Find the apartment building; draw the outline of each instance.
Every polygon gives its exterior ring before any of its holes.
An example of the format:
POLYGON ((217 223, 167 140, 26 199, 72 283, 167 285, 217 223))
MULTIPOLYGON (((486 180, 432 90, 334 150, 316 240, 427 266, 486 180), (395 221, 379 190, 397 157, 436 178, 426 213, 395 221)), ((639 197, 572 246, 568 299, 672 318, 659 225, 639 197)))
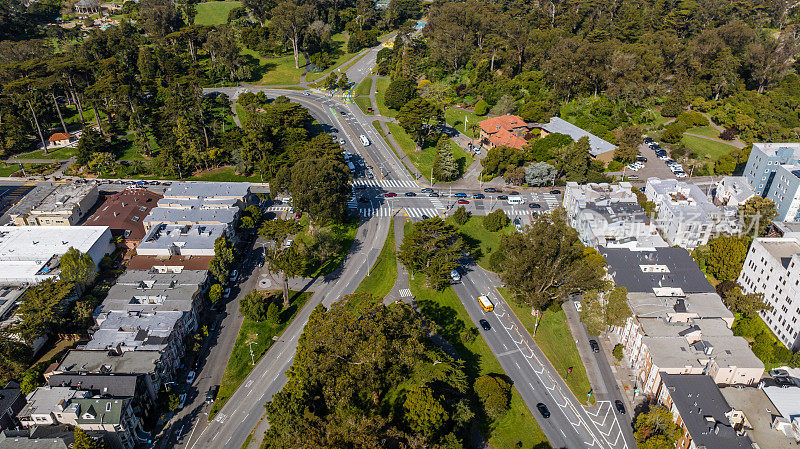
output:
POLYGON ((727 402, 712 378, 705 375, 674 375, 661 373, 663 387, 658 394, 658 401, 672 412, 675 421, 684 432, 677 443, 676 449, 702 448, 707 449, 753 449, 753 442, 749 437, 734 427, 739 415, 727 402))
POLYGON ((159 194, 140 188, 128 188, 120 192, 104 197, 92 215, 86 220, 85 225, 100 226, 108 226, 115 238, 121 239, 121 245, 130 249, 135 248, 145 235, 143 220, 157 204, 158 200, 163 197, 159 194))
POLYGON ((14 429, 18 424, 16 417, 17 413, 23 408, 26 403, 25 398, 20 389, 20 385, 15 382, 11 381, 5 384, 0 390, 0 431, 7 429, 14 429))
POLYGON ((714 197, 714 203, 719 206, 728 206, 737 208, 756 195, 748 183, 746 178, 738 176, 726 176, 716 183, 716 189, 714 197))
POLYGON ((686 250, 682 248, 670 247, 664 247, 636 250, 628 248, 613 248, 599 247, 598 251, 606 260, 608 274, 617 285, 626 287, 629 293, 650 293, 658 297, 682 297, 692 293, 715 293, 714 289, 686 250))
POLYGON ((23 226, 74 226, 94 205, 98 198, 98 190, 96 186, 88 183, 67 183, 55 185, 54 189, 45 196, 26 213, 16 214, 13 219, 16 225, 23 226))
POLYGON ((766 324, 784 345, 791 350, 800 349, 800 297, 800 234, 790 232, 779 238, 758 238, 753 241, 746 257, 743 268, 737 280, 744 293, 753 294, 763 294, 763 301, 772 308, 759 312, 766 324))
POLYGON ((248 205, 250 198, 250 183, 222 182, 174 182, 164 193, 158 204, 144 220, 145 230, 149 231, 153 227, 161 224, 184 225, 226 225, 229 231, 233 231, 233 227, 241 209, 248 205))
POLYGON ((796 165, 800 164, 800 143, 753 143, 751 152, 743 174, 755 194, 766 197, 772 186, 778 168, 783 165, 796 165))
POLYGON ((709 238, 717 234, 730 233, 735 233, 739 231, 738 209, 735 207, 714 205, 706 194, 695 185, 670 179, 649 178, 645 188, 645 194, 649 200, 655 202, 658 215, 656 223, 663 237, 669 245, 693 249, 708 242, 709 238))
POLYGON ((101 434, 105 442, 113 449, 132 449, 136 447, 138 441, 144 442, 148 440, 148 436, 141 428, 140 422, 133 412, 130 398, 124 399, 94 397, 90 398, 75 398, 67 402, 63 410, 58 409, 53 413, 58 423, 78 427, 90 434, 101 434))
MULTIPOLYGON (((777 386, 763 386, 763 391, 774 405, 771 424, 772 428, 780 432, 786 437, 800 444, 800 387, 791 387, 785 388, 777 386)), ((798 447, 795 443, 794 447, 798 447)))
MULTIPOLYGON (((786 420, 780 413, 787 406, 795 411, 800 410, 800 398, 793 394, 800 390, 798 387, 783 388, 777 387, 749 387, 745 388, 737 387, 724 387, 719 390, 733 410, 730 414, 731 418, 731 423, 736 431, 747 435, 759 448, 780 449, 796 449, 798 439, 791 430, 787 434, 780 423, 789 424, 792 420, 786 420), (778 392, 779 400, 775 404, 765 392, 773 388, 778 392), (782 398, 788 398, 787 402, 782 398)), ((796 424, 800 426, 800 414, 796 419, 796 424)))
POLYGON ((146 234, 137 247, 137 255, 154 256, 164 258, 175 256, 200 256, 213 257, 215 253, 215 243, 216 239, 227 235, 230 229, 226 224, 171 224, 159 223, 149 228, 146 234))
POLYGON ((26 396, 26 404, 17 415, 17 418, 23 427, 42 426, 54 425, 58 424, 56 413, 65 409, 67 403, 74 398, 86 398, 90 396, 90 392, 80 391, 65 387, 54 387, 46 386, 37 388, 26 396))

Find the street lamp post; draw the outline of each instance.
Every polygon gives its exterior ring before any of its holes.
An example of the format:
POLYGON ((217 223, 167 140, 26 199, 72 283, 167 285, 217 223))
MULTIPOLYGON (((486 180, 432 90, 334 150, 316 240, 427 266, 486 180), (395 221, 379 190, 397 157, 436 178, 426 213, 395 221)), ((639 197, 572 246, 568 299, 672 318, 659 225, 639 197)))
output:
POLYGON ((251 357, 251 365, 255 365, 254 358, 254 354, 252 348, 252 344, 254 343, 251 339, 248 343, 251 357))

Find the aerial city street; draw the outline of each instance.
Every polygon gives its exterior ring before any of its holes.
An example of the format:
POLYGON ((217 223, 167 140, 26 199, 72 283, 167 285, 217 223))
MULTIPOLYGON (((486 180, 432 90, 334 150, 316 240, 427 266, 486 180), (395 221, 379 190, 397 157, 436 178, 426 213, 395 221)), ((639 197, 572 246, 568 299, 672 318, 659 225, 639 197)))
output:
POLYGON ((800 6, 789 2, 590 2, 506 3, 489 0, 265 1, 78 0, 66 2, 10 0, 0 7, 0 426, 0 449, 522 448, 681 449, 792 448, 800 443, 800 6))

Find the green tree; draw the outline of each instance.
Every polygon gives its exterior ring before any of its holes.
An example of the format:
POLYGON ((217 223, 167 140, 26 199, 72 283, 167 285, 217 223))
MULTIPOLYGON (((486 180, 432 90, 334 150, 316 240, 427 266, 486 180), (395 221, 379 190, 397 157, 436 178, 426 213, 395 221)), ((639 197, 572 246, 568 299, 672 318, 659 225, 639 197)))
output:
POLYGON ((747 243, 742 241, 742 238, 731 236, 721 236, 709 241, 708 246, 709 252, 705 262, 706 272, 713 276, 720 281, 733 280, 738 277, 746 257, 748 248, 747 243))
POLYGON ((436 156, 433 163, 433 176, 436 181, 450 182, 458 178, 459 174, 459 167, 453 155, 450 140, 450 139, 444 136, 438 140, 436 151, 436 156))
POLYGON ((31 354, 32 356, 30 347, 14 339, 5 332, 0 332, 0 379, 4 384, 9 381, 14 379, 18 379, 29 365, 31 354))
POLYGON ((462 226, 468 222, 471 214, 466 209, 464 206, 460 206, 455 211, 452 216, 456 223, 462 226))
POLYGON ((510 408, 511 390, 512 384, 499 375, 491 374, 483 374, 475 380, 474 390, 484 409, 489 417, 494 420, 498 420, 506 414, 510 408))
POLYGON ((590 147, 588 137, 583 137, 571 145, 561 148, 556 155, 556 167, 559 171, 559 177, 564 176, 567 181, 586 182, 589 165, 590 155, 589 151, 590 147))
POLYGON ((265 318, 268 323, 274 326, 280 325, 280 315, 281 309, 279 304, 274 301, 270 301, 267 309, 265 318))
POLYGON ((301 50, 302 38, 306 30, 313 19, 314 9, 311 4, 305 4, 291 0, 283 0, 272 11, 272 16, 270 22, 270 27, 280 36, 291 43, 295 64, 295 69, 299 69, 299 55, 301 50))
POLYGON ((87 253, 83 253, 71 246, 61 258, 59 265, 61 272, 60 276, 64 281, 75 284, 80 290, 93 283, 98 273, 97 267, 91 257, 87 253))
POLYGON ((76 163, 80 166, 85 166, 92 160, 95 153, 100 153, 106 151, 106 145, 107 143, 101 135, 91 127, 87 126, 83 130, 76 149, 76 163))
POLYGON ((65 308, 67 304, 67 299, 72 293, 73 285, 62 280, 48 279, 28 289, 22 296, 22 303, 18 310, 22 319, 16 328, 26 342, 32 343, 39 337, 57 330, 64 322, 65 308))
POLYGON ((623 351, 624 347, 620 344, 616 344, 612 350, 612 354, 617 361, 622 361, 623 357, 623 351))
POLYGON ((742 314, 750 316, 754 316, 758 312, 762 310, 770 310, 772 307, 765 303, 763 299, 763 294, 746 294, 742 292, 740 287, 737 286, 726 292, 723 298, 723 302, 728 309, 735 314, 742 314))
POLYGON ((739 209, 740 220, 745 233, 750 232, 757 232, 757 236, 764 236, 772 222, 777 215, 776 203, 770 199, 763 198, 759 196, 754 196, 741 205, 739 209))
POLYGON ((221 284, 215 283, 209 288, 208 297, 211 302, 214 303, 218 302, 222 298, 223 292, 223 288, 221 284))
POLYGON ((630 309, 627 303, 627 288, 619 286, 608 292, 591 291, 584 294, 580 315, 581 321, 585 326, 589 335, 600 335, 606 331, 611 326, 623 326, 631 313, 630 309))
POLYGON ((444 407, 438 399, 434 397, 430 388, 424 386, 413 388, 407 392, 404 404, 406 417, 409 422, 410 426, 414 431, 427 435, 432 435, 439 431, 446 421, 447 417, 444 407))
POLYGON ((414 223, 410 231, 404 238, 397 256, 405 266, 413 273, 421 273, 425 275, 428 287, 439 290, 449 285, 449 274, 458 264, 464 244, 455 227, 446 223, 437 216, 420 222, 414 223))
POLYGON ((648 447, 654 449, 669 448, 674 447, 677 441, 682 435, 681 429, 673 420, 672 413, 666 408, 660 405, 651 407, 648 411, 640 414, 636 417, 634 425, 635 435, 639 447, 648 447))
POLYGON ((264 222, 258 233, 269 240, 281 242, 288 236, 296 234, 302 230, 302 226, 298 221, 290 219, 285 220, 283 219, 275 219, 264 222))
POLYGON ((565 212, 561 207, 550 213, 538 215, 535 221, 522 232, 508 234, 501 237, 499 268, 501 278, 511 290, 515 300, 534 308, 540 309, 574 291, 585 291, 604 288, 606 283, 603 279, 605 261, 595 250, 586 247, 581 243, 575 230, 565 222, 565 212))
POLYGON ((228 285, 230 273, 235 260, 234 250, 227 238, 223 236, 216 239, 215 242, 215 255, 210 262, 209 271, 218 284, 228 285))
POLYGON ((243 316, 253 321, 261 322, 266 320, 268 316, 268 310, 271 298, 258 291, 252 291, 240 299, 240 305, 239 309, 243 316))
POLYGON ((728 175, 732 173, 736 168, 736 160, 732 156, 727 154, 724 154, 719 157, 715 163, 714 168, 715 174, 720 175, 728 175))
POLYGON ((283 307, 286 308, 290 307, 288 282, 289 278, 301 275, 304 268, 302 258, 295 248, 295 245, 287 249, 282 249, 278 248, 265 251, 265 259, 269 266, 270 270, 280 273, 282 279, 283 293, 283 307))
POLYGON ((411 137, 420 145, 422 141, 434 128, 439 123, 443 121, 443 113, 441 109, 427 99, 421 98, 414 98, 406 103, 400 110, 397 115, 397 119, 401 127, 408 132, 411 137))
POLYGON ((483 218, 483 225, 488 231, 493 232, 497 232, 509 225, 510 220, 506 214, 502 209, 499 209, 490 213, 483 218))
POLYGON ((396 78, 390 83, 385 92, 384 97, 384 102, 388 107, 399 111, 406 103, 417 96, 416 85, 413 80, 405 78, 396 78))
POLYGON ((84 431, 79 427, 75 427, 73 433, 74 438, 73 449, 104 449, 107 447, 102 440, 95 439, 90 436, 84 431))
POLYGON ((474 113, 479 116, 483 116, 487 114, 489 110, 489 106, 487 102, 485 100, 481 99, 475 104, 474 109, 474 113))
POLYGON ((544 186, 554 181, 556 174, 556 168, 545 162, 535 162, 525 169, 525 179, 528 184, 532 186, 544 186))
POLYGON ((314 221, 323 223, 332 221, 339 222, 344 220, 346 213, 346 204, 351 192, 349 184, 350 178, 349 170, 340 157, 336 159, 331 158, 311 159, 302 160, 294 165, 291 169, 291 180, 287 188, 292 196, 294 208, 299 211, 308 212, 314 221))

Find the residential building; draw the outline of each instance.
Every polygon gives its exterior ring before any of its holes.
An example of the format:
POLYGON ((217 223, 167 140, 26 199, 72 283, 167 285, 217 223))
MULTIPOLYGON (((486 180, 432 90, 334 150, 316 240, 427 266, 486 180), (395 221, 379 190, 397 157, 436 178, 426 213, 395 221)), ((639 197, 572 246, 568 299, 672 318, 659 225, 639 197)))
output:
POLYGON ((646 183, 645 194, 649 200, 655 202, 657 215, 656 223, 666 241, 672 246, 679 246, 690 249, 706 244, 713 235, 725 233, 736 233, 739 229, 738 208, 726 206, 716 206, 708 198, 696 185, 678 181, 674 179, 649 178, 646 183))
POLYGON ((138 188, 128 188, 120 192, 103 197, 99 205, 91 216, 85 221, 84 225, 99 226, 108 226, 113 236, 122 239, 122 245, 130 249, 135 248, 145 235, 144 224, 143 220, 156 205, 158 201, 162 196, 146 189, 138 188))
POLYGON ((740 274, 737 280, 744 293, 763 294, 763 301, 770 306, 772 310, 763 310, 759 313, 769 328, 787 348, 794 350, 800 348, 800 276, 800 236, 792 235, 788 237, 774 238, 756 238, 751 245, 740 274))
POLYGON ((479 122, 480 130, 480 138, 482 142, 492 148, 499 146, 504 146, 518 149, 522 149, 526 145, 528 140, 527 136, 529 132, 528 124, 519 116, 509 114, 487 119, 479 122))
POLYGON ((7 226, 0 229, 0 285, 20 285, 36 283, 46 279, 58 276, 60 257, 70 249, 74 248, 89 255, 96 264, 107 254, 113 250, 110 229, 105 226, 83 226, 79 227, 67 226, 7 226))
POLYGON ((134 415, 130 399, 100 398, 75 398, 70 400, 63 409, 59 408, 53 413, 58 423, 71 425, 80 428, 90 434, 100 434, 110 447, 116 449, 133 449, 139 441, 147 441, 147 435, 143 432, 139 419, 134 415))
POLYGON ((583 185, 568 181, 563 202, 570 225, 577 230, 581 241, 586 245, 594 247, 612 247, 645 248, 663 247, 668 246, 659 235, 655 226, 639 205, 630 183, 624 182, 617 185, 592 183, 583 185))
POLYGON ((590 148, 589 151, 591 156, 604 162, 608 162, 612 160, 617 146, 559 117, 552 117, 549 123, 531 125, 531 127, 540 129, 542 137, 544 137, 551 133, 556 133, 568 135, 576 142, 584 137, 588 138, 590 148))
POLYGON ((794 440, 795 442, 800 443, 800 387, 794 387, 784 388, 776 386, 764 386, 763 391, 775 407, 772 416, 772 428, 782 433, 787 437, 794 440))
POLYGON ((74 398, 86 398, 90 396, 90 392, 80 391, 65 387, 54 387, 47 386, 38 388, 26 396, 26 404, 17 415, 17 417, 23 427, 42 426, 57 425, 58 421, 55 414, 58 411, 63 411, 67 403, 74 398))
POLYGON ((716 191, 714 199, 714 203, 719 206, 727 206, 739 208, 742 205, 749 199, 756 195, 745 178, 740 176, 726 176, 716 183, 716 191))
POLYGON ((0 434, 0 449, 72 449, 74 442, 74 430, 68 426, 64 425, 56 426, 36 426, 19 430, 3 430, 0 434))
POLYGON ((136 375, 143 374, 149 397, 155 398, 163 384, 173 379, 174 374, 172 365, 168 365, 162 362, 164 355, 158 351, 107 351, 79 350, 70 350, 58 366, 44 374, 47 381, 52 375, 64 374, 79 375, 83 374, 88 375, 94 374, 114 376, 125 375, 136 375))
POLYGON ((769 228, 766 237, 790 237, 795 236, 800 237, 800 222, 788 222, 774 221, 769 228))
POLYGON ((10 381, 2 388, 0 388, 0 431, 8 429, 15 429, 19 424, 16 417, 17 413, 25 406, 26 402, 25 395, 22 394, 20 387, 16 382, 10 381))
POLYGON ((657 395, 661 384, 661 374, 708 374, 718 385, 757 385, 764 372, 764 365, 751 351, 748 343, 744 338, 734 336, 726 320, 713 318, 693 319, 683 322, 671 322, 661 318, 647 318, 633 317, 628 319, 621 333, 620 342, 623 346, 623 353, 627 362, 636 375, 636 383, 640 393, 649 396, 657 395))
POLYGON ((168 272, 184 270, 208 270, 213 256, 178 256, 174 255, 169 257, 149 256, 141 255, 137 254, 130 259, 127 266, 128 270, 153 270, 159 272, 168 272))
POLYGON ((792 165, 780 165, 776 168, 771 185, 764 197, 775 202, 777 213, 775 219, 781 221, 800 221, 800 164, 792 165))
POLYGON ((56 132, 51 135, 48 139, 48 146, 52 148, 53 147, 61 147, 66 146, 72 143, 77 143, 77 137, 69 133, 56 132))
POLYGON ((779 166, 784 165, 795 165, 800 164, 800 143, 753 143, 751 151, 743 173, 749 184, 756 194, 765 197, 770 190, 775 174, 779 166))
POLYGON ((773 416, 781 418, 773 412, 779 409, 771 401, 762 388, 723 387, 719 390, 733 410, 731 414, 731 423, 736 431, 745 434, 761 448, 778 449, 796 449, 797 445, 794 438, 789 438, 781 431, 773 427, 773 416))
POLYGON ((163 198, 158 201, 158 207, 154 208, 144 221, 145 229, 149 231, 152 227, 161 224, 192 225, 226 225, 231 232, 240 211, 250 202, 250 184, 233 182, 174 182, 164 193, 163 198))
POLYGON ((663 373, 661 375, 663 385, 658 398, 659 402, 670 409, 676 422, 683 431, 683 436, 677 441, 676 449, 702 448, 707 449, 753 449, 753 442, 749 437, 736 430, 733 423, 739 418, 727 402, 712 378, 705 375, 674 375, 663 373))
POLYGON ((165 190, 163 200, 166 205, 171 201, 192 200, 202 200, 205 205, 212 205, 215 203, 223 203, 227 200, 235 200, 234 205, 241 208, 245 207, 249 203, 250 189, 250 183, 244 182, 174 182, 165 190))
POLYGON ((81 391, 87 391, 93 396, 122 399, 129 398, 135 415, 141 417, 147 417, 154 408, 157 396, 150 391, 148 385, 147 374, 139 373, 135 374, 78 373, 62 373, 58 374, 50 373, 47 378, 48 385, 52 387, 66 387, 81 391))
POLYGON ((606 260, 608 273, 617 285, 626 287, 629 292, 650 293, 660 297, 683 297, 691 293, 715 293, 715 289, 710 284, 705 276, 685 249, 673 247, 663 247, 651 249, 635 250, 627 248, 612 248, 598 247, 599 252, 606 260))
MULTIPOLYGON (((139 255, 160 257, 165 258, 172 256, 215 256, 215 242, 217 238, 224 236, 228 233, 229 227, 224 224, 170 224, 160 223, 149 228, 144 237, 138 245, 136 250, 139 255)), ((160 210, 157 207, 154 211, 160 210)))
POLYGON ((735 318, 734 314, 726 308, 720 296, 715 293, 690 293, 680 297, 669 297, 657 296, 651 293, 628 292, 627 297, 627 302, 635 319, 659 319, 669 322, 691 322, 702 319, 716 319, 724 321, 728 327, 732 326, 735 318))
POLYGON ((66 183, 64 184, 57 184, 52 192, 46 196, 26 214, 18 215, 14 222, 19 225, 36 226, 74 226, 94 205, 98 198, 98 190, 95 185, 87 183, 66 183))
POLYGON ((41 203, 43 199, 47 197, 55 190, 57 185, 52 182, 40 182, 23 197, 8 209, 6 213, 9 217, 14 225, 23 226, 27 224, 25 220, 30 211, 41 203))

